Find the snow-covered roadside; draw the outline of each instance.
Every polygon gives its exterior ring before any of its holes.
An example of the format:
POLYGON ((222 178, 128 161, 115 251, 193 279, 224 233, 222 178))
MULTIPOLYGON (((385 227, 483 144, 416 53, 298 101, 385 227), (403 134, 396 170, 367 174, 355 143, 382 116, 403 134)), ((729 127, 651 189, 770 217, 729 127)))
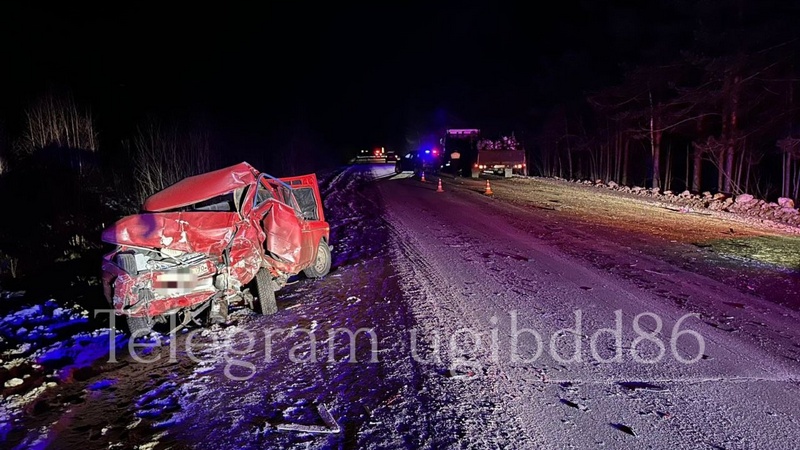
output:
MULTIPOLYGON (((114 331, 97 325, 108 322, 103 312, 99 317, 95 314, 69 298, 61 297, 43 301, 31 298, 24 292, 11 292, 3 291, 0 295, 0 309, 4 314, 0 319, 0 385, 3 391, 0 400, 0 442, 5 441, 13 428, 21 425, 18 417, 43 405, 48 401, 37 402, 48 390, 77 381, 81 382, 96 376, 106 369, 100 366, 109 356, 110 340, 114 339, 115 350, 122 354, 128 347, 128 337, 121 331, 114 331)), ((341 171, 338 169, 319 174, 321 185, 328 186, 341 171)), ((98 391, 109 387, 101 383, 88 390, 98 391)), ((28 446, 39 438, 25 438, 28 446)), ((98 287, 96 295, 102 295, 98 287)))
MULTIPOLYGON (((770 228, 792 233, 800 233, 800 212, 791 198, 778 198, 776 202, 768 202, 748 194, 732 195, 720 193, 712 194, 709 190, 698 194, 687 190, 677 194, 670 190, 663 190, 656 188, 631 187, 619 185, 613 181, 605 182, 598 180, 594 182, 587 180, 572 180, 572 184, 586 187, 599 188, 604 188, 633 199, 641 199, 648 200, 665 205, 678 205, 681 212, 707 214, 722 213, 722 217, 747 223, 756 224, 770 228)), ((553 178, 528 177, 544 181, 549 181, 559 183, 570 183, 559 177, 553 178)))
MULTIPOLYGON (((0 319, 0 343, 3 349, 0 353, 0 381, 3 385, 0 407, 0 439, 5 439, 12 426, 16 415, 34 403, 41 394, 60 383, 89 378, 95 374, 92 367, 95 361, 108 355, 110 329, 96 329, 89 322, 90 312, 74 302, 53 299, 37 304, 26 298, 24 292, 10 293, 5 291, 0 299, 8 313, 0 319)), ((124 346, 126 342, 124 335, 118 334, 116 346, 124 346)))
MULTIPOLYGON (((153 363, 137 363, 127 356, 127 340, 118 341, 123 348, 116 353, 118 363, 108 363, 100 357, 92 376, 69 379, 49 388, 26 408, 15 410, 9 442, 19 448, 54 445, 64 448, 84 447, 88 435, 91 448, 239 448, 246 447, 318 448, 347 445, 371 448, 419 447, 435 433, 424 420, 426 415, 413 390, 417 371, 407 353, 407 340, 401 331, 411 326, 387 253, 387 229, 381 218, 380 199, 361 193, 374 176, 369 168, 351 167, 320 175, 327 220, 331 221, 334 264, 331 274, 321 280, 302 280, 278 292, 279 313, 266 318, 243 309, 233 312, 228 326, 185 332, 173 338, 153 336, 160 344, 142 355, 153 363), (346 334, 330 338, 331 330, 363 330, 355 342, 356 362, 350 363, 346 334), (372 347, 367 330, 379 329, 379 362, 371 363, 372 347), (308 431, 337 429, 326 425, 321 412, 328 412, 341 431, 329 434, 308 431), (316 354, 320 360, 301 363, 285 360, 290 353, 306 358, 316 354), (253 350, 240 355, 235 349, 245 349, 253 336, 253 350), (303 336, 315 337, 316 353, 303 336), (270 348, 276 359, 265 358, 264 348, 270 348), (249 378, 241 379, 251 368, 255 369, 249 378), (332 350, 335 361, 327 360, 332 350)), ((87 357, 95 350, 108 350, 108 341, 86 342, 87 357)))
POLYGON ((757 199, 747 194, 732 196, 707 192, 700 194, 692 194, 687 191, 677 194, 672 192, 637 187, 631 188, 610 183, 570 182, 560 179, 536 177, 514 177, 513 182, 529 186, 536 184, 541 185, 551 185, 562 192, 585 193, 600 199, 611 196, 622 199, 629 204, 642 204, 653 205, 685 215, 694 215, 709 216, 716 219, 734 222, 753 228, 795 235, 800 233, 800 213, 791 199, 780 199, 781 204, 757 199))

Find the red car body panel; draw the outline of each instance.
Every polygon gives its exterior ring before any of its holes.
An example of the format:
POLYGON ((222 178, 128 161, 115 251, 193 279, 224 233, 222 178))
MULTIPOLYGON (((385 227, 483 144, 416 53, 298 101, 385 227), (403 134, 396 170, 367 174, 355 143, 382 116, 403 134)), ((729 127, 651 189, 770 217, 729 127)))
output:
POLYGON ((234 166, 186 178, 149 197, 143 205, 143 210, 157 212, 186 206, 207 199, 253 184, 259 175, 258 171, 245 161, 234 166))
POLYGON ((277 279, 285 279, 300 272, 314 262, 320 240, 329 241, 329 225, 324 220, 321 198, 314 174, 278 180, 262 174, 245 162, 227 168, 187 178, 148 198, 142 207, 146 212, 122 218, 102 233, 102 241, 118 245, 116 250, 105 255, 102 266, 102 278, 105 295, 118 314, 134 316, 156 316, 203 303, 215 295, 234 296, 264 267, 277 279), (239 198, 233 211, 186 211, 182 209, 228 194, 233 198, 239 198), (144 267, 140 268, 137 259, 137 274, 130 274, 115 262, 115 256, 124 252, 137 253, 144 267), (294 198, 302 193, 302 203, 294 198))
POLYGON ((168 248, 185 252, 220 253, 225 247, 233 236, 235 223, 242 221, 237 213, 219 212, 210 213, 204 212, 176 212, 172 213, 147 213, 128 216, 121 219, 112 226, 103 231, 101 238, 104 242, 114 243, 122 245, 155 248, 168 248))

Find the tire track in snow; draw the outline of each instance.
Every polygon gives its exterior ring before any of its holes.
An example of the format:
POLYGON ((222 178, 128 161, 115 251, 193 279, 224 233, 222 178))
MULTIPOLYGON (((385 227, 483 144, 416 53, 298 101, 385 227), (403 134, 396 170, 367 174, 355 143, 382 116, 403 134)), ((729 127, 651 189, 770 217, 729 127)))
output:
MULTIPOLYGON (((439 393, 447 401, 434 406, 447 412, 439 415, 440 426, 455 432, 456 441, 447 442, 447 436, 438 436, 444 446, 459 444, 468 448, 532 448, 541 446, 543 441, 534 437, 543 435, 532 423, 524 424, 520 416, 508 416, 507 411, 512 410, 505 401, 508 391, 517 391, 501 384, 508 378, 502 366, 491 361, 491 356, 482 347, 478 353, 471 352, 462 368, 449 352, 450 337, 455 336, 459 329, 484 330, 487 323, 474 315, 475 309, 467 306, 469 300, 460 295, 458 287, 451 284, 429 263, 418 249, 422 246, 414 237, 403 231, 389 212, 385 217, 393 233, 392 241, 394 257, 400 278, 407 280, 401 284, 405 297, 409 301, 422 335, 421 341, 429 354, 437 345, 430 341, 430 336, 445 337, 438 345, 440 362, 433 362, 432 354, 426 355, 423 359, 431 357, 432 361, 427 365, 426 383, 429 389, 439 393), (470 368, 476 369, 475 375, 462 379, 457 375, 470 368), (456 369, 454 377, 450 369, 456 369)), ((469 344, 461 342, 458 348, 469 348, 469 344)))

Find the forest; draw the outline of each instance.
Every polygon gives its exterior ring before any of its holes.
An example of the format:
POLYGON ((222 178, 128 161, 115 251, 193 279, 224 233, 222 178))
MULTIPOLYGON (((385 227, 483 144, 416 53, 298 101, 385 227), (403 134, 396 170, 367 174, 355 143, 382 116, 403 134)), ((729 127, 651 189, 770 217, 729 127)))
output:
POLYGON ((661 12, 668 17, 659 29, 652 29, 652 37, 639 61, 621 65, 618 82, 587 91, 571 102, 558 104, 548 112, 530 143, 538 174, 573 179, 601 180, 673 191, 710 191, 736 195, 746 193, 773 201, 778 197, 798 198, 800 187, 800 126, 798 87, 800 44, 794 24, 798 12, 792 2, 659 2, 670 9, 661 12))

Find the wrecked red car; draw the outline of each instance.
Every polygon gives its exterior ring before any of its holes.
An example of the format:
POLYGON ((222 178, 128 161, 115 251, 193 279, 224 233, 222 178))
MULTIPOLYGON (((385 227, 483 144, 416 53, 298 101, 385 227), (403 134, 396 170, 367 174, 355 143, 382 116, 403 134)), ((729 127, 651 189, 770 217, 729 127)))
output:
POLYGON ((126 316, 131 333, 147 334, 157 322, 166 323, 171 315, 175 315, 182 326, 202 317, 211 322, 226 322, 229 306, 242 303, 264 314, 277 312, 275 292, 285 285, 289 278, 303 271, 307 277, 318 278, 327 274, 331 268, 330 228, 324 217, 319 188, 314 174, 279 179, 258 171, 245 161, 233 166, 187 178, 149 197, 138 214, 124 217, 102 232, 102 240, 117 247, 103 256, 102 279, 105 296, 119 315, 126 316))

